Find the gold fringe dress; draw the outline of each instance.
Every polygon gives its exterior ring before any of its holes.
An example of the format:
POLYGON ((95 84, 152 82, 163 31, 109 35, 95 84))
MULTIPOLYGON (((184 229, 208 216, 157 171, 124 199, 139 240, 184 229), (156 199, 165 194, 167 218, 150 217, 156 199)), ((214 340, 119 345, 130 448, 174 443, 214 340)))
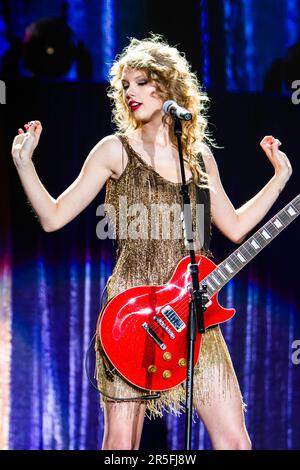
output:
MULTIPOLYGON (((121 141, 127 154, 128 160, 126 167, 118 180, 111 178, 107 180, 105 204, 114 206, 116 216, 113 229, 117 245, 117 261, 107 284, 107 300, 131 287, 142 285, 161 285, 167 283, 174 271, 176 266, 181 259, 188 254, 183 238, 179 239, 172 237, 168 239, 162 237, 162 226, 158 239, 151 238, 148 233, 141 233, 137 240, 132 237, 121 238, 119 233, 120 223, 128 223, 127 213, 119 210, 120 197, 126 197, 127 207, 133 204, 142 203, 150 211, 151 204, 166 204, 170 206, 175 203, 181 205, 180 184, 169 181, 156 172, 130 145, 125 135, 116 134, 121 141)), ((228 350, 219 326, 215 326, 206 330, 202 338, 200 355, 194 370, 194 382, 193 395, 194 403, 211 404, 213 399, 224 399, 227 393, 232 391, 232 384, 236 392, 241 393, 239 387, 228 350)), ((150 394, 142 390, 134 387, 118 374, 104 354, 98 334, 96 334, 95 348, 96 352, 96 374, 98 389, 104 393, 100 395, 102 408, 106 400, 118 403, 118 398, 130 398, 150 394)), ((161 398, 154 400, 145 400, 147 417, 153 417, 162 416, 164 411, 178 416, 185 408, 185 382, 169 390, 161 392, 161 398)), ((195 227, 195 206, 196 194, 194 181, 190 180, 188 184, 194 225, 195 227)), ((211 256, 211 252, 205 253, 196 249, 196 253, 211 256)), ((199 154, 201 167, 205 169, 203 160, 199 154)))

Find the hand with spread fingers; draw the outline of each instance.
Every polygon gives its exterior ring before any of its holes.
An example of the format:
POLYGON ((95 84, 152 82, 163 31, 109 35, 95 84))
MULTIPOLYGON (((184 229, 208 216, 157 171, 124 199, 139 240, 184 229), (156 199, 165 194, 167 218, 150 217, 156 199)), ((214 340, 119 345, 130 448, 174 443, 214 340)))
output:
POLYGON ((33 153, 38 144, 41 134, 42 130, 42 126, 40 121, 32 121, 27 124, 23 125, 26 131, 25 133, 23 129, 19 128, 18 134, 14 139, 12 147, 12 156, 15 164, 19 169, 25 166, 32 160, 33 153))

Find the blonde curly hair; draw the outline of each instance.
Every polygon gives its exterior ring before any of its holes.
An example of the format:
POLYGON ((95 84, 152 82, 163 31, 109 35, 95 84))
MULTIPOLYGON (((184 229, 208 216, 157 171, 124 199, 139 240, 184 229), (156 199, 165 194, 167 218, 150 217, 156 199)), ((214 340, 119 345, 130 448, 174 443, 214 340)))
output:
MULTIPOLYGON (((188 109, 192 114, 192 121, 183 121, 182 145, 184 154, 187 158, 195 183, 202 187, 208 187, 207 175, 200 165, 198 156, 203 150, 203 143, 213 144, 207 129, 206 111, 209 103, 209 99, 201 87, 195 73, 191 72, 191 67, 184 54, 179 52, 175 47, 171 47, 161 35, 151 34, 149 38, 141 40, 130 38, 130 43, 116 58, 110 70, 110 84, 108 88, 108 96, 113 102, 112 119, 117 128, 118 132, 128 134, 140 126, 129 109, 124 99, 121 78, 124 66, 142 70, 146 73, 148 80, 155 83, 157 92, 163 100, 173 99, 180 105, 188 109)), ((163 119, 169 126, 170 137, 173 144, 177 146, 177 141, 172 130, 172 117, 165 115, 163 119)))

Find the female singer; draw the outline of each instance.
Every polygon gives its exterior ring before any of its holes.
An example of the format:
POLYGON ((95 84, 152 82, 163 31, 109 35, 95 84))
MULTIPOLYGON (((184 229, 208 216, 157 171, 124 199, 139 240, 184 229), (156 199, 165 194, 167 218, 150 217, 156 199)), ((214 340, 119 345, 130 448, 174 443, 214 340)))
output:
MULTIPOLYGON (((170 47, 161 36, 153 36, 143 40, 131 39, 130 43, 116 59, 111 68, 109 96, 113 101, 113 117, 118 133, 104 137, 89 153, 78 177, 57 199, 53 199, 42 184, 34 168, 32 157, 41 135, 43 125, 38 121, 32 121, 19 130, 12 147, 12 156, 26 194, 45 232, 57 231, 77 216, 95 198, 106 182, 106 202, 118 210, 119 196, 127 196, 127 205, 141 203, 148 207, 152 204, 180 204, 180 171, 176 141, 173 134, 172 118, 164 114, 162 107, 164 101, 172 99, 192 113, 192 121, 184 122, 182 139, 186 174, 192 207, 195 203, 195 185, 204 191, 209 191, 211 221, 231 241, 238 243, 257 225, 269 210, 290 177, 292 170, 287 156, 279 150, 280 142, 271 136, 266 136, 260 144, 274 169, 274 176, 254 197, 238 209, 234 208, 222 186, 217 165, 211 150, 212 144, 207 132, 205 110, 208 100, 184 56, 175 47, 170 47)), ((229 353, 220 330, 217 326, 207 330, 202 339, 201 353, 194 372, 194 408, 209 433, 214 449, 251 449, 251 443, 245 426, 243 400, 229 353)), ((161 399, 142 401, 143 391, 132 386, 114 370, 105 356, 98 335, 96 341, 96 358, 98 387, 103 392, 101 401, 105 415, 105 430, 102 449, 138 449, 145 415, 162 416, 163 412, 181 414, 185 392, 185 383, 161 393, 161 399), (141 396, 141 400, 129 399, 141 396), (120 402, 119 397, 128 398, 120 402)), ((120 238, 117 224, 115 230, 118 246, 116 264, 107 286, 108 299, 135 285, 162 285, 168 281, 180 259, 187 255, 183 239, 164 239, 160 237, 120 238)), ((195 253, 210 255, 200 249, 195 253)))

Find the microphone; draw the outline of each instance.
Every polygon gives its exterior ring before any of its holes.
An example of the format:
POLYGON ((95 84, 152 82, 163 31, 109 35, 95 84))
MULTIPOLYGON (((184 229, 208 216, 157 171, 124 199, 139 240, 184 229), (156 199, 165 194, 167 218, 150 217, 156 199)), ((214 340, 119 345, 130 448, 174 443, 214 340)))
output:
POLYGON ((192 119, 192 115, 189 111, 184 108, 180 106, 173 100, 168 100, 164 102, 163 107, 163 111, 167 114, 171 115, 171 116, 182 120, 189 121, 192 119))

